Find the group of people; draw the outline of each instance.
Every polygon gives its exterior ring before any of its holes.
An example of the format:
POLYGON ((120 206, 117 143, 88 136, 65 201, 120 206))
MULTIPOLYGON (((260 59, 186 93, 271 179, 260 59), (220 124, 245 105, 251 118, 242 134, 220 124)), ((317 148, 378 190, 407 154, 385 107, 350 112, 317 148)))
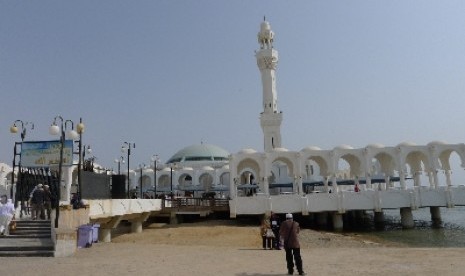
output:
POLYGON ((0 201, 0 235, 3 235, 8 236, 9 234, 9 230, 11 221, 14 219, 15 211, 14 204, 13 204, 11 199, 8 199, 6 195, 2 195, 0 201))
POLYGON ((293 220, 293 215, 290 213, 286 214, 286 220, 280 223, 278 215, 272 213, 270 218, 265 217, 262 223, 261 230, 263 245, 263 249, 285 249, 288 274, 291 275, 294 273, 294 263, 295 261, 295 266, 299 275, 306 275, 303 269, 302 259, 300 253, 300 245, 298 237, 300 231, 300 227, 299 223, 293 220))
POLYGON ((31 207, 31 216, 33 220, 42 219, 46 219, 50 220, 52 205, 52 195, 49 186, 38 183, 35 187, 30 194, 29 203, 31 207))

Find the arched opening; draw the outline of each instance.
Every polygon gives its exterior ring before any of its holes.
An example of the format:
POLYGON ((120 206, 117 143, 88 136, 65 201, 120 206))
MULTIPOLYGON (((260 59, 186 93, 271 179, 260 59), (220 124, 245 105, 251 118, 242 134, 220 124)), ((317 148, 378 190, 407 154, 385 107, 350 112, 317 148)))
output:
POLYGON ((157 191, 167 193, 165 192, 170 192, 171 185, 170 176, 165 174, 166 175, 161 175, 158 180, 157 187, 158 185, 157 191))
POLYGON ((272 195, 283 193, 293 193, 295 188, 295 180, 293 174, 293 169, 292 162, 285 158, 277 158, 271 165, 271 170, 269 178, 268 177, 269 183, 269 193, 272 195))
POLYGON ((400 188, 400 180, 398 172, 395 170, 396 166, 394 159, 391 155, 385 152, 382 152, 375 155, 370 166, 370 172, 372 177, 371 182, 378 186, 377 187, 381 186, 384 190, 388 188, 400 188))
MULTIPOLYGON (((359 159, 354 155, 350 154, 347 154, 340 157, 338 161, 336 173, 336 180, 340 190, 354 190, 359 189, 355 187, 359 185, 360 170, 361 164, 359 159)), ((334 186, 334 183, 331 184, 334 186)))
POLYGON ((203 173, 199 178, 199 182, 201 187, 207 192, 209 192, 213 187, 213 178, 211 174, 207 173, 203 173))
POLYGON ((406 162, 410 168, 409 174, 412 175, 413 180, 413 184, 415 187, 422 186, 428 186, 430 181, 429 177, 426 172, 429 167, 427 156, 423 153, 419 151, 415 151, 409 153, 406 157, 406 162))

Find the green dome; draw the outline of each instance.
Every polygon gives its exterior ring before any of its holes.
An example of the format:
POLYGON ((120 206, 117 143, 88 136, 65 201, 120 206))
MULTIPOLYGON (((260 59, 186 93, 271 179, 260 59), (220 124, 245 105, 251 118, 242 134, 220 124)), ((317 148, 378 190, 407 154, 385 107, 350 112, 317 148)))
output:
POLYGON ((228 160, 230 153, 227 151, 217 146, 209 144, 200 144, 196 145, 192 145, 184 148, 180 150, 167 161, 167 164, 177 162, 202 161, 223 161, 228 160))

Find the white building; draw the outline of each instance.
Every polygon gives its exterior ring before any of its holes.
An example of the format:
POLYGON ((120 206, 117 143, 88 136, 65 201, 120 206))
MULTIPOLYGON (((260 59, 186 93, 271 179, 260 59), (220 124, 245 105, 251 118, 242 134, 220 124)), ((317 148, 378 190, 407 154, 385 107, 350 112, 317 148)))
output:
MULTIPOLYGON (((465 144, 448 144, 437 141, 422 146, 411 143, 401 143, 395 146, 386 146, 378 144, 372 144, 363 148, 355 149, 347 145, 342 145, 325 151, 313 145, 297 151, 289 151, 282 146, 281 129, 283 114, 278 108, 276 81, 276 72, 278 60, 278 52, 273 46, 275 37, 269 23, 265 21, 260 26, 258 37, 259 48, 256 52, 257 65, 260 71, 262 84, 263 110, 260 115, 260 122, 264 137, 264 152, 259 152, 253 149, 245 149, 231 155, 226 151, 216 146, 203 144, 186 147, 173 155, 157 174, 157 191, 161 192, 176 191, 229 191, 228 195, 232 198, 256 194, 260 195, 297 194, 301 195, 315 191, 335 192, 353 189, 356 184, 362 189, 388 189, 393 188, 406 189, 411 186, 417 187, 426 185, 430 187, 451 186, 451 155, 456 153, 461 161, 461 166, 465 168, 465 144)), ((153 168, 143 169, 142 175, 143 191, 153 187, 155 180, 153 168)), ((140 181, 140 172, 136 177, 138 182, 132 181, 134 188, 140 181)))

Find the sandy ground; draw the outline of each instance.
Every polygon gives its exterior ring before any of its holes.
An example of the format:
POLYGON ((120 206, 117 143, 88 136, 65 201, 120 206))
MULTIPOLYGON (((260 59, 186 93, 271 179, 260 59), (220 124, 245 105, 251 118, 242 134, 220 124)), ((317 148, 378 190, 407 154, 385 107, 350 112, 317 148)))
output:
MULTIPOLYGON (((126 234, 123 227, 110 243, 98 243, 87 249, 79 249, 75 256, 64 258, 0 258, 0 275, 185 275, 230 275, 247 276, 286 275, 284 250, 262 250, 258 226, 241 225, 233 221, 208 221, 174 226, 161 224, 151 224, 144 228, 144 232, 139 234, 126 234)), ((301 231, 302 254, 306 275, 465 275, 465 248, 409 248, 396 244, 385 244, 378 241, 368 240, 362 236, 351 236, 307 230, 301 231)))

